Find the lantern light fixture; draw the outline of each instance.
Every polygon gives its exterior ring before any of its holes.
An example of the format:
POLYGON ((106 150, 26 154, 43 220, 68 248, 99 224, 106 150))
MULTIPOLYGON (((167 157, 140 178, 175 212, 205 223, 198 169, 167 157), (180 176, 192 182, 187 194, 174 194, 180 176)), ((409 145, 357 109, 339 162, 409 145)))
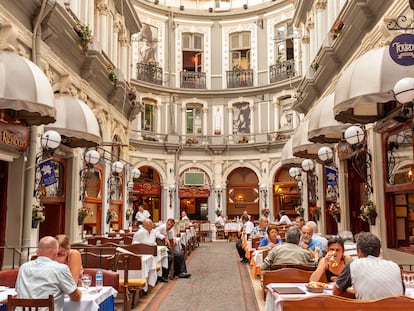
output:
POLYGON ((364 131, 361 127, 353 125, 347 128, 344 133, 344 137, 347 143, 348 143, 351 145, 357 145, 362 143, 365 137, 365 135, 364 131))
POLYGON ((406 104, 412 102, 414 98, 414 78, 410 77, 407 77, 400 80, 395 84, 394 89, 393 88, 395 98, 398 102, 402 104, 406 104))
POLYGON ((85 155, 85 159, 86 163, 93 166, 99 162, 100 156, 98 152, 99 151, 93 150, 88 150, 85 155))
POLYGON ((333 159, 333 151, 330 147, 326 146, 322 146, 318 151, 318 156, 321 161, 325 162, 333 159))
POLYGON ((138 179, 141 175, 141 171, 137 168, 135 168, 131 170, 131 175, 133 179, 138 179))
POLYGON ((112 164, 112 170, 114 174, 118 174, 122 172, 124 168, 124 166, 122 162, 118 161, 117 161, 113 163, 112 164))
POLYGON ((305 159, 304 161, 303 159, 301 166, 302 164, 302 168, 305 172, 309 172, 313 170, 314 166, 314 164, 312 160, 310 159, 305 159))
POLYGON ((55 149, 60 146, 61 140, 61 135, 57 132, 53 130, 49 130, 42 135, 41 140, 41 144, 42 148, 47 149, 55 149))

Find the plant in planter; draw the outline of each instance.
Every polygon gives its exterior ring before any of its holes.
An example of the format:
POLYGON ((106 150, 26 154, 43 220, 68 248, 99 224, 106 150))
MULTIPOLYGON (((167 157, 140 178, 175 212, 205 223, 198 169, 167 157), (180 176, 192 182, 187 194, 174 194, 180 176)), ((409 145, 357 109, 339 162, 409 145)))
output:
POLYGON ((112 221, 117 219, 117 215, 116 211, 113 208, 109 208, 106 215, 106 223, 108 224, 112 221))
POLYGON ((377 217, 377 213, 375 205, 371 200, 368 200, 368 201, 360 206, 360 213, 359 217, 364 221, 368 221, 371 225, 375 225, 375 218, 377 217))
POLYGON ((93 215, 93 214, 92 210, 88 207, 87 206, 83 206, 78 209, 78 225, 82 225, 85 218, 89 215, 93 215))
POLYGON ((303 216, 304 213, 304 209, 302 205, 299 205, 295 207, 295 210, 297 214, 303 216))
POLYGON ((242 70, 239 64, 235 64, 235 66, 234 64, 232 70, 234 74, 234 75, 238 77, 239 75, 240 77, 241 71, 242 70))
POLYGON ((334 217, 337 222, 340 222, 340 215, 341 215, 339 203, 335 202, 333 202, 329 205, 328 209, 329 213, 334 217))
POLYGON ((39 204, 34 204, 32 207, 32 228, 37 228, 39 222, 44 222, 45 220, 45 215, 44 211, 45 207, 39 204))
POLYGON ((222 212, 223 212, 221 208, 217 208, 215 211, 215 213, 217 216, 218 218, 220 216, 222 212))
POLYGON ((318 71, 317 70, 319 67, 319 63, 315 62, 314 63, 313 62, 311 66, 314 71, 318 71))
POLYGON ((110 81, 114 84, 114 86, 116 85, 118 81, 116 71, 115 73, 115 69, 112 64, 109 64, 107 67, 108 77, 110 81))
POLYGON ((334 41, 337 38, 344 26, 344 24, 342 20, 340 19, 338 19, 333 25, 332 29, 330 33, 331 35, 331 37, 334 41))
POLYGON ((321 212, 321 208, 318 206, 311 206, 310 208, 310 212, 315 219, 318 220, 319 220, 319 219, 321 212))
POLYGON ((78 21, 74 27, 75 32, 77 33, 80 38, 81 42, 82 50, 82 54, 85 55, 88 50, 88 45, 93 42, 93 37, 91 32, 88 26, 85 25, 78 21))

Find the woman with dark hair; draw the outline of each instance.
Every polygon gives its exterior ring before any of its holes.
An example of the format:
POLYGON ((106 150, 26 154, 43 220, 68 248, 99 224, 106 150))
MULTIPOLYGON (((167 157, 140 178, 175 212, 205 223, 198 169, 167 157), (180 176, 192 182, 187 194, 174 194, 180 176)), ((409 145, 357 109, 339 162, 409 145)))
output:
POLYGON ((276 225, 269 225, 267 229, 267 237, 263 237, 257 249, 260 250, 269 250, 273 248, 274 246, 282 244, 282 239, 280 238, 278 230, 276 225))
POLYGON ((328 241, 328 251, 325 257, 321 257, 317 268, 312 274, 309 281, 325 281, 324 278, 328 282, 334 282, 339 274, 343 269, 346 263, 352 260, 352 257, 344 255, 344 242, 342 238, 338 236, 332 236, 328 241))

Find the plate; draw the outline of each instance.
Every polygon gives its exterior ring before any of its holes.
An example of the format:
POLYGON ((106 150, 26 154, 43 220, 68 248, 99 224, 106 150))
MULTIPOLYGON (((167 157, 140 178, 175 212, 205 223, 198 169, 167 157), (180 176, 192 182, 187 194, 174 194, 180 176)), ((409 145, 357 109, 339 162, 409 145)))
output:
POLYGON ((0 286, 0 291, 4 291, 8 289, 10 288, 6 286, 5 286, 0 286))

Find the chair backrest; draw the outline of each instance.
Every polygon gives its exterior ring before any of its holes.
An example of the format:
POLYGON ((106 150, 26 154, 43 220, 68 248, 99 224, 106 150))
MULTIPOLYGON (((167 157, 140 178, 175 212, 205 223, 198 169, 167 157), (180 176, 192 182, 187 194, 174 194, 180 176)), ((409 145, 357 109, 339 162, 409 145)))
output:
POLYGON ((127 245, 132 244, 133 240, 133 236, 130 236, 126 235, 123 237, 123 241, 125 245, 127 245))
POLYGON ((322 310, 333 311, 350 311, 354 310, 367 311, 378 311, 399 310, 406 311, 414 309, 414 299, 404 296, 387 297, 376 300, 363 300, 351 299, 330 295, 321 295, 307 298, 291 300, 282 300, 281 303, 283 307, 283 311, 296 311, 304 308, 308 311, 318 311, 322 310))
POLYGON ((270 271, 263 271, 263 285, 271 283, 304 283, 309 281, 312 271, 303 270, 295 268, 281 268, 281 269, 270 271))
POLYGON ((97 236, 93 236, 91 237, 87 237, 88 244, 93 245, 101 245, 108 242, 111 242, 112 240, 106 237, 97 236))
POLYGON ((153 245, 142 243, 135 243, 133 244, 120 246, 123 248, 135 254, 146 254, 156 256, 158 255, 157 245, 153 245))
POLYGON ((260 243, 261 239, 262 238, 256 237, 254 238, 252 238, 251 241, 252 248, 257 249, 260 243))
POLYGON ((111 266, 110 258, 116 257, 115 256, 115 254, 110 256, 103 256, 90 252, 83 252, 85 253, 81 253, 82 265, 85 268, 100 268, 109 270, 113 270, 113 266, 111 266))
MULTIPOLYGON (((103 282, 104 286, 111 286, 116 290, 118 291, 119 287, 119 273, 115 271, 104 269, 102 269, 103 275, 103 282)), ((97 268, 84 268, 83 273, 91 275, 92 279, 92 283, 91 286, 95 286, 95 277, 98 270, 97 268)))
POLYGON ((15 288, 15 285, 18 273, 18 269, 12 269, 10 270, 4 270, 0 271, 0 285, 12 288, 15 288))
POLYGON ((15 308, 19 308, 19 310, 26 311, 32 311, 45 310, 44 308, 49 308, 46 310, 52 311, 54 311, 54 299, 53 295, 49 295, 49 297, 47 298, 18 298, 11 296, 13 295, 8 295, 7 304, 7 310, 9 311, 13 311, 17 309, 15 308))
POLYGON ((288 263, 284 264, 283 263, 281 264, 273 264, 270 266, 270 270, 278 270, 284 268, 294 268, 302 270, 311 271, 315 271, 317 267, 316 265, 298 264, 292 264, 288 263))
POLYGON ((117 270, 119 274, 121 279, 124 279, 124 284, 128 284, 128 280, 131 278, 139 278, 135 275, 134 271, 141 270, 142 268, 142 259, 140 255, 137 255, 129 253, 125 253, 119 252, 121 253, 118 253, 115 261, 116 269, 117 270))

